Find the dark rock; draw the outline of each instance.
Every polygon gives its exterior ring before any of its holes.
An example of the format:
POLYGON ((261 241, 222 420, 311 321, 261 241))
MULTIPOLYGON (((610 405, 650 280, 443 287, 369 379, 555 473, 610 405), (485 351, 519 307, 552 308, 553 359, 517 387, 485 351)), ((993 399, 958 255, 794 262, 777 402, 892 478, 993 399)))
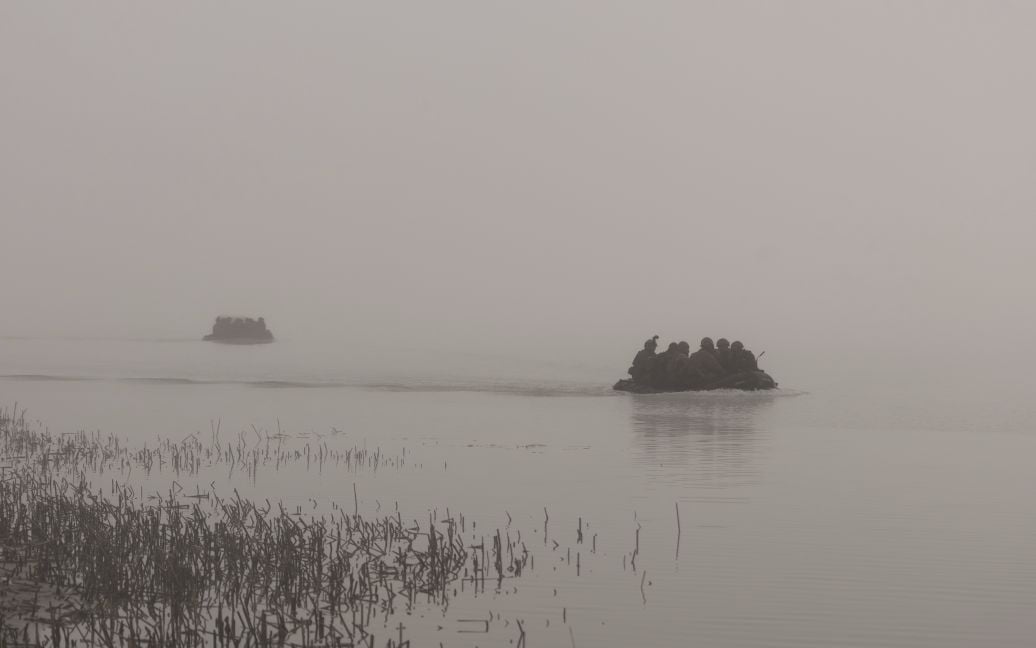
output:
POLYGON ((216 317, 211 334, 204 336, 203 340, 217 342, 237 344, 255 344, 268 343, 274 341, 272 333, 267 327, 263 316, 257 319, 225 316, 216 317))
POLYGON ((746 391, 768 390, 777 388, 777 383, 770 375, 763 371, 748 371, 725 376, 700 387, 692 387, 675 389, 659 388, 648 385, 635 383, 632 379, 621 379, 613 386, 614 390, 640 394, 663 393, 687 391, 709 391, 721 389, 732 389, 746 391))

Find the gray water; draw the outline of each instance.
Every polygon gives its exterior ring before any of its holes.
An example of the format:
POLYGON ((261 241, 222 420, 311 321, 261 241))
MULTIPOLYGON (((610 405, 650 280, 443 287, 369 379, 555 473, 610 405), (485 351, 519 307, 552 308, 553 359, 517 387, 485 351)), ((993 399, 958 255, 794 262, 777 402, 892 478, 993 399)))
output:
MULTIPOLYGON (((528 646, 1029 646, 1036 635, 1036 481, 1031 468, 1036 451, 1036 409, 1023 374, 978 380, 948 372, 877 372, 849 366, 825 373, 789 358, 764 364, 782 383, 776 394, 721 393, 633 396, 609 390, 625 368, 626 354, 580 361, 499 356, 434 357, 415 349, 385 357, 287 341, 263 347, 222 347, 189 340, 5 340, 0 341, 0 403, 28 408, 28 418, 53 431, 100 430, 140 446, 221 429, 224 437, 282 430, 298 441, 375 448, 407 460, 401 468, 350 472, 302 465, 260 472, 254 481, 227 474, 216 485, 300 506, 312 499, 352 505, 354 485, 360 511, 419 517, 459 510, 482 528, 523 534, 536 567, 498 590, 459 593, 446 611, 430 608, 403 620, 415 646, 511 646, 516 642, 515 620, 523 621, 528 646), (491 619, 488 633, 471 633, 469 619, 491 619)), ((153 476, 156 491, 170 483, 170 475, 153 476)))

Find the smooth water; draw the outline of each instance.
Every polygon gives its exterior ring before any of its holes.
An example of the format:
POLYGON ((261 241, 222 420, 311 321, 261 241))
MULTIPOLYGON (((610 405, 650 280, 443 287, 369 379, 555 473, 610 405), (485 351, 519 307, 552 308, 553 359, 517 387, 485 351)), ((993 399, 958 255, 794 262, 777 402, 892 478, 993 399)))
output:
MULTIPOLYGON (((850 370, 823 375, 788 361, 787 372, 764 362, 783 385, 777 393, 724 393, 633 396, 609 390, 626 365, 624 355, 608 365, 515 357, 435 357, 415 351, 384 358, 286 342, 260 347, 227 347, 186 340, 129 341, 0 339, 0 404, 28 408, 28 418, 53 431, 102 430, 139 446, 191 434, 256 437, 281 429, 299 443, 376 447, 407 460, 397 469, 348 471, 302 464, 259 472, 254 481, 226 474, 215 485, 296 505, 326 499, 353 507, 355 485, 360 511, 418 518, 458 511, 487 532, 499 528, 522 536, 536 562, 532 571, 486 592, 461 591, 446 610, 429 609, 404 622, 414 646, 513 646, 516 620, 522 620, 528 646, 1029 646, 1036 635, 1036 480, 1032 467, 1036 449, 1036 405, 1018 379, 967 381, 943 373, 922 381, 907 372, 879 378, 850 370), (488 633, 470 619, 489 619, 488 633)), ((155 475, 155 491, 164 488, 171 476, 155 475)))

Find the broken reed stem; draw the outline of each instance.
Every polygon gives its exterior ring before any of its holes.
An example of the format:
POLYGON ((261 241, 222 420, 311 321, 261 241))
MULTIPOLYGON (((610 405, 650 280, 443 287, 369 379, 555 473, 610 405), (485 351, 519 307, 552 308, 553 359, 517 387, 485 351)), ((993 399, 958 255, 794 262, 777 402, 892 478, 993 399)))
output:
POLYGON ((676 553, 675 557, 678 562, 679 559, 680 548, 682 531, 681 527, 679 507, 679 503, 675 501, 675 505, 677 528, 677 532, 676 553))

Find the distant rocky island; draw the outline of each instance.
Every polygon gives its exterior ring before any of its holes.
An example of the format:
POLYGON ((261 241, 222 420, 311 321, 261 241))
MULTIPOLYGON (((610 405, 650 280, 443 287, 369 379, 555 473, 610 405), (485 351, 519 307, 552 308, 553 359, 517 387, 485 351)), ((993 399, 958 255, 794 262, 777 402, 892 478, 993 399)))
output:
POLYGON ((260 344, 275 341, 272 333, 267 327, 264 317, 258 319, 226 316, 218 316, 212 328, 212 333, 204 336, 203 340, 217 342, 237 344, 260 344))

